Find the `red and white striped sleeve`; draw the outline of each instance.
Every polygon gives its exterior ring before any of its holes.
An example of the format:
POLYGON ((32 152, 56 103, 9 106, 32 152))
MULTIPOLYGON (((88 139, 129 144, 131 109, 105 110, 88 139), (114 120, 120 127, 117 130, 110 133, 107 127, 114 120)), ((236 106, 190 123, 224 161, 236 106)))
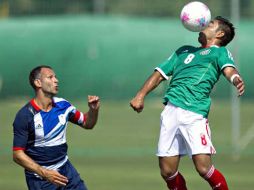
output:
POLYGON ((87 119, 87 113, 83 113, 78 110, 74 110, 72 113, 72 115, 70 117, 69 121, 73 123, 81 126, 85 124, 87 119))

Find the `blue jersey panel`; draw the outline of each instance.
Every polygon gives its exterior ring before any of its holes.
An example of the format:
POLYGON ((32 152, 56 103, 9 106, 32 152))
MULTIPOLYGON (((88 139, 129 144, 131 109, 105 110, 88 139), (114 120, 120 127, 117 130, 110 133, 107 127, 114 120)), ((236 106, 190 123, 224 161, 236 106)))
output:
POLYGON ((26 149, 25 152, 28 155, 40 165, 46 166, 50 166, 60 162, 65 159, 65 158, 67 155, 67 145, 66 143, 61 145, 48 147, 36 147, 32 146, 26 149))

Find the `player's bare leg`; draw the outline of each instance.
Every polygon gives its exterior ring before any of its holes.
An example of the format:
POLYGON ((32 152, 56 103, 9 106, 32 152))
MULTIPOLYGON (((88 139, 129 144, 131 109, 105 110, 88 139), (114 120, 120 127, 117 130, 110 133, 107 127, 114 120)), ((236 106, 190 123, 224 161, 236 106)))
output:
POLYGON ((214 167, 211 160, 211 155, 207 154, 199 154, 197 155, 193 155, 192 158, 196 169, 200 176, 202 177, 209 183, 213 190, 228 190, 228 187, 225 179, 223 175, 216 169, 214 167))
POLYGON ((159 163, 161 175, 162 177, 165 181, 166 182, 169 189, 170 190, 175 190, 173 189, 182 190, 187 190, 186 185, 186 183, 183 177, 178 170, 178 166, 180 161, 180 157, 178 156, 173 156, 171 157, 159 157, 159 163))

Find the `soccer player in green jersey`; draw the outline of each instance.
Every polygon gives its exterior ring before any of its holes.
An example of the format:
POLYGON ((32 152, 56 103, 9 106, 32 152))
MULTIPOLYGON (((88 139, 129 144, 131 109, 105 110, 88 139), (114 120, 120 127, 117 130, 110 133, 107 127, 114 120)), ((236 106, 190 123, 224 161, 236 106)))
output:
POLYGON ((178 170, 180 157, 187 154, 192 158, 197 171, 210 185, 213 190, 229 190, 224 176, 214 167, 210 156, 216 152, 211 140, 209 124, 207 119, 210 107, 211 101, 209 96, 213 87, 222 73, 236 88, 240 97, 244 92, 244 83, 234 64, 234 61, 231 54, 225 47, 234 37, 235 33, 233 24, 223 17, 218 16, 210 22, 207 28, 200 32, 198 37, 201 47, 185 46, 181 47, 177 50, 164 62, 157 67, 152 75, 147 80, 130 103, 131 107, 139 113, 144 109, 144 97, 159 85, 163 80, 167 80, 171 77, 169 86, 164 97, 165 108, 161 114, 161 128, 157 155, 159 159, 159 164, 162 176, 170 190, 187 190, 186 182, 178 170))

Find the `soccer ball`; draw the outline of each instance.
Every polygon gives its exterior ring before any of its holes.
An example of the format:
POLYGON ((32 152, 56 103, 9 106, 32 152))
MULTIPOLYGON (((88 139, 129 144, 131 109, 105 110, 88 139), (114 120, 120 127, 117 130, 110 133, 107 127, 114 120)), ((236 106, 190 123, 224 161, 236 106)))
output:
POLYGON ((211 19, 211 13, 208 7, 204 3, 196 1, 194 1, 185 5, 182 10, 180 16, 181 21, 185 28, 193 32, 199 32, 203 30, 209 23, 211 19))

